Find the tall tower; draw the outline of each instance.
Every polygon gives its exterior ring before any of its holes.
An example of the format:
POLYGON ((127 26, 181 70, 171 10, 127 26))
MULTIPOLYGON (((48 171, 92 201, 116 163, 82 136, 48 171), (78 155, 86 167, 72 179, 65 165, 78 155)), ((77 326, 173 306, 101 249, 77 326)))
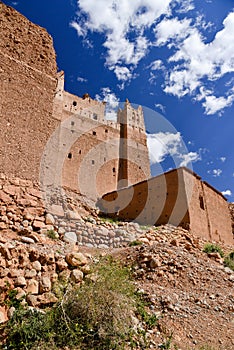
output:
POLYGON ((123 109, 118 111, 117 121, 120 125, 119 159, 118 178, 118 188, 122 188, 149 178, 150 176, 150 167, 149 158, 145 128, 143 111, 141 105, 135 110, 126 98, 125 104, 123 109))

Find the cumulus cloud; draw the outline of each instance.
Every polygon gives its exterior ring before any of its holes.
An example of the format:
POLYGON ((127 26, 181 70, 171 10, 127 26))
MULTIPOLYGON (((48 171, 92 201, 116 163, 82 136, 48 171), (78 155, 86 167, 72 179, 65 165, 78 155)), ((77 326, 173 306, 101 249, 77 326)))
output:
POLYGON ((104 101, 107 103, 105 113, 107 121, 108 120, 116 120, 117 117, 116 112, 117 109, 119 105, 119 100, 116 96, 115 93, 113 93, 109 87, 104 87, 106 88, 102 88, 101 91, 100 96, 98 93, 95 97, 95 99, 99 101, 104 101))
POLYGON ((162 1, 142 0, 77 0, 78 9, 77 18, 69 24, 77 31, 78 36, 83 37, 85 42, 90 44, 88 34, 99 33, 102 41, 102 45, 105 49, 104 55, 106 67, 113 71, 119 81, 119 87, 123 88, 125 83, 136 77, 134 71, 140 62, 150 50, 157 48, 156 52, 160 54, 160 49, 164 47, 168 49, 168 59, 164 62, 158 57, 147 67, 150 71, 149 83, 154 83, 157 78, 153 71, 157 70, 165 76, 164 92, 180 98, 188 94, 197 102, 201 103, 206 115, 221 114, 224 108, 232 106, 234 99, 234 90, 232 80, 223 84, 225 91, 220 93, 217 87, 220 79, 229 74, 234 72, 234 42, 233 38, 234 26, 234 11, 229 13, 223 21, 223 27, 216 34, 212 23, 206 22, 203 15, 196 9, 194 0, 166 0, 162 1), (213 33, 212 39, 208 41, 205 33, 212 29, 213 33))
POLYGON ((222 194, 225 196, 232 196, 232 194, 231 190, 224 190, 226 191, 222 191, 222 194))
MULTIPOLYGON (((105 38, 103 45, 107 50, 106 63, 108 67, 118 73, 113 67, 124 65, 131 65, 136 66, 147 52, 149 44, 145 31, 150 28, 161 15, 170 13, 170 5, 174 0, 155 1, 147 0, 136 0, 132 1, 120 0, 111 1, 107 0, 78 0, 78 19, 71 22, 71 26, 76 30, 78 35, 85 37, 89 31, 104 34, 105 38)), ((122 80, 123 75, 117 75, 118 80, 122 80)))
POLYGON ((178 49, 169 58, 169 62, 173 65, 166 77, 165 92, 180 97, 187 95, 193 95, 196 101, 201 101, 207 115, 211 115, 220 112, 226 107, 231 106, 234 100, 234 92, 233 87, 229 87, 224 96, 216 96, 213 91, 216 87, 215 82, 217 82, 226 74, 234 72, 234 42, 232 38, 234 29, 234 12, 230 12, 223 22, 223 29, 216 33, 213 41, 206 43, 204 38, 198 28, 187 19, 179 20, 174 18, 162 20, 155 29, 157 46, 166 45, 170 48, 173 40, 173 45, 177 45, 178 49), (208 83, 214 85, 213 89, 207 88, 208 83), (183 32, 187 26, 186 34, 183 32))
POLYGON ((186 153, 183 144, 182 138, 179 132, 175 133, 165 132, 161 132, 154 134, 147 134, 147 143, 149 151, 149 155, 151 164, 159 163, 164 161, 167 156, 171 156, 179 166, 186 166, 193 161, 195 162, 200 159, 199 154, 192 152, 186 153))
POLYGON ((174 18, 170 19, 166 18, 163 20, 156 26, 155 31, 156 40, 155 45, 160 46, 161 46, 173 41, 174 41, 175 46, 181 39, 188 37, 191 32, 192 28, 190 28, 191 22, 191 20, 187 19, 179 20, 178 18, 174 18))
POLYGON ((226 160, 226 157, 222 156, 224 157, 220 157, 221 162, 223 162, 223 164, 226 160))

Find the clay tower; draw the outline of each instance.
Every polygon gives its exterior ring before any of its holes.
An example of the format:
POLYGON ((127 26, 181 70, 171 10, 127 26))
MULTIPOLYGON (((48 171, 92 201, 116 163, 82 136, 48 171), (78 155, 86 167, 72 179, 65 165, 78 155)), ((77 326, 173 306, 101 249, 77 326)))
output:
POLYGON ((117 121, 120 125, 120 133, 119 156, 118 183, 118 188, 122 188, 146 179, 150 178, 150 167, 149 158, 145 128, 143 111, 140 105, 136 110, 132 106, 127 99, 123 109, 118 111, 117 121))

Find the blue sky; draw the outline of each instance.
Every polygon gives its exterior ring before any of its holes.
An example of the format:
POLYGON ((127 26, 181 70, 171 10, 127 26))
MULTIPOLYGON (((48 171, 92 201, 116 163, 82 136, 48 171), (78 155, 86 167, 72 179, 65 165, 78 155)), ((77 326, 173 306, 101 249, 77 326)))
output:
POLYGON ((234 201, 234 148, 233 144, 234 120, 234 0, 228 0, 92 0, 56 0, 10 1, 2 1, 12 6, 32 21, 47 29, 53 38, 57 56, 58 69, 65 72, 65 90, 80 96, 87 92, 94 98, 105 100, 113 107, 127 98, 132 102, 146 107, 146 120, 153 175, 176 166, 185 165, 190 167, 204 179, 219 190, 224 192, 229 201, 234 201))

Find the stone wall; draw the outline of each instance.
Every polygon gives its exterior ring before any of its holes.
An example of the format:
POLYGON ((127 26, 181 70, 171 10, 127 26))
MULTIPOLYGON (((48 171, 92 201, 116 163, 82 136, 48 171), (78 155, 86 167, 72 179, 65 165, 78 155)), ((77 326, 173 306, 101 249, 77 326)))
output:
POLYGON ((23 242, 36 243, 44 235, 52 234, 57 239, 67 242, 71 242, 76 245, 82 245, 101 248, 118 247, 134 239, 132 235, 127 233, 117 224, 109 225, 109 223, 98 218, 95 211, 90 211, 90 203, 85 207, 86 198, 81 198, 78 193, 55 190, 50 196, 51 202, 46 202, 46 194, 42 191, 37 183, 30 180, 21 179, 16 177, 7 177, 3 174, 0 174, 0 231, 3 233, 15 232, 23 242))

